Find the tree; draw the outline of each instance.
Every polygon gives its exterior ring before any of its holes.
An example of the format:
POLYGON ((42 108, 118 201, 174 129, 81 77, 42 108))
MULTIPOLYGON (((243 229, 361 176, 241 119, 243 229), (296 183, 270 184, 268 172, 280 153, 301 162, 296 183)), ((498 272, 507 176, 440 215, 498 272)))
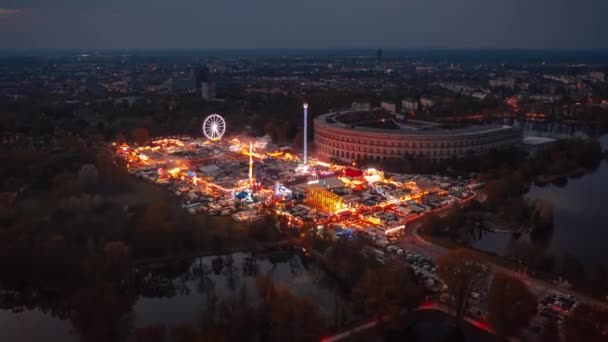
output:
POLYGON ((120 144, 126 143, 126 136, 121 132, 119 132, 114 135, 114 142, 118 145, 122 145, 120 144))
POLYGON ((293 144, 297 149, 303 149, 303 140, 304 136, 302 130, 298 130, 298 131, 295 136, 293 144))
POLYGON ((84 164, 81 168, 78 174, 79 183, 82 189, 89 192, 94 189, 98 182, 99 174, 97 169, 94 165, 90 164, 84 164))
POLYGON ((190 323, 178 323, 171 328, 171 334, 173 342, 196 342, 198 337, 198 332, 196 328, 190 323))
POLYGON ((264 128, 265 134, 271 138, 271 141, 275 141, 278 139, 277 136, 277 128, 276 124, 272 121, 268 121, 264 128))
POLYGON ((287 288, 280 286, 275 286, 271 279, 267 276, 260 275, 256 279, 256 283, 259 296, 263 301, 256 307, 257 314, 253 315, 258 321, 257 334, 262 340, 273 341, 318 341, 324 326, 324 322, 316 304, 306 299, 296 298, 287 288))
POLYGON ((516 336, 528 323, 531 318, 536 314, 537 308, 536 297, 520 279, 501 273, 495 273, 488 295, 488 301, 489 319, 499 337, 505 338, 509 336, 516 336))
POLYGON ((539 342, 560 342, 561 338, 556 321, 552 319, 548 319, 543 326, 542 329, 539 342))
POLYGON ((73 196, 77 196, 81 194, 82 190, 79 183, 72 174, 68 173, 63 173, 58 175, 53 179, 52 194, 54 200, 60 200, 68 198, 73 196))
POLYGON ((379 268, 368 267, 363 275, 353 289, 352 294, 356 307, 361 311, 368 315, 381 314, 397 314, 404 310, 410 311, 415 308, 423 301, 425 293, 424 289, 419 285, 413 270, 409 267, 397 262, 391 262, 379 268))
POLYGON ((71 301, 72 308, 71 321, 75 330, 81 337, 83 341, 90 342, 124 341, 127 336, 130 329, 128 325, 132 319, 131 310, 131 304, 120 294, 118 289, 114 286, 108 285, 103 285, 92 288, 81 290, 74 295, 71 301))
POLYGON ((569 318, 565 320, 562 326, 563 332, 564 340, 570 342, 598 342, 608 340, 608 311, 595 305, 581 303, 575 307, 569 318))
POLYGON ((462 320, 468 307, 470 297, 472 292, 479 288, 487 277, 486 266, 482 265, 481 261, 477 254, 465 248, 460 248, 451 251, 439 258, 437 262, 439 276, 445 283, 447 287, 447 293, 452 301, 456 312, 457 319, 462 320))
POLYGON ((132 130, 131 135, 132 138, 135 143, 141 146, 145 144, 149 139, 149 133, 147 128, 136 128, 132 130))
POLYGON ((107 275, 106 278, 111 278, 115 277, 119 280, 129 271, 130 267, 129 249, 124 242, 118 241, 104 243, 103 251, 105 271, 107 275))
POLYGON ((390 314, 397 314, 404 309, 409 312, 417 307, 421 304, 424 298, 425 292, 424 288, 418 282, 416 276, 412 268, 399 262, 393 262, 385 264, 381 269, 381 272, 383 300, 385 311, 390 314))
POLYGON ((543 230, 551 228, 553 224, 553 205, 551 201, 547 199, 539 199, 534 202, 532 210, 531 217, 532 224, 535 229, 543 230))
POLYGON ((381 285, 381 281, 379 272, 371 267, 367 267, 361 278, 354 287, 352 291, 352 295, 356 308, 368 315, 379 312, 382 304, 379 292, 381 285))
POLYGON ((432 234, 439 234, 442 226, 440 217, 435 213, 433 212, 423 216, 421 224, 424 228, 427 233, 432 234))
POLYGON ((590 273, 588 282, 590 290, 596 295, 604 297, 608 292, 608 264, 601 264, 593 267, 590 273))
POLYGON ((343 240, 339 240, 324 251, 327 262, 327 266, 331 271, 335 273, 337 278, 345 288, 351 289, 358 281, 365 271, 366 262, 365 258, 361 253, 362 247, 358 241, 343 240))
POLYGON ((165 342, 165 336, 164 327, 161 325, 152 325, 144 327, 135 329, 135 342, 165 342))

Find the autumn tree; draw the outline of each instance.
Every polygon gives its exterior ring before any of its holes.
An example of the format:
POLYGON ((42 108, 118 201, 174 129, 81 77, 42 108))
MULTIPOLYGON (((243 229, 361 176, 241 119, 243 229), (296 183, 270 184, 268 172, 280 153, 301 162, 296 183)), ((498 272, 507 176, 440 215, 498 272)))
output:
POLYGON ((285 287, 277 287, 275 296, 270 303, 270 340, 278 342, 283 341, 318 341, 323 327, 323 321, 316 305, 308 299, 302 299, 294 297, 292 293, 285 287))
POLYGON ((330 268, 332 272, 335 272, 336 276, 342 284, 350 289, 356 284, 365 271, 366 263, 366 259, 361 253, 362 247, 360 242, 341 239, 335 243, 332 244, 325 252, 328 268, 330 268))
POLYGON ((78 291, 71 300, 72 313, 71 314, 71 322, 75 330, 80 336, 83 342, 90 342, 125 341, 131 328, 129 323, 132 323, 131 304, 125 297, 120 294, 118 288, 112 285, 100 285, 98 286, 78 291))
POLYGON ((410 267, 398 262, 389 262, 381 268, 382 288, 386 311, 390 313, 396 314, 402 310, 410 311, 416 308, 423 302, 426 290, 419 284, 413 269, 410 267))
POLYGON ((264 129, 265 134, 270 137, 272 141, 277 141, 278 137, 277 136, 277 125, 272 121, 268 121, 265 126, 264 129))
POLYGON ((560 342, 561 338, 558 327, 556 321, 552 319, 548 319, 544 324, 541 331, 540 336, 539 342, 560 342))
POLYGON ((368 315, 383 313, 384 314, 397 314, 404 310, 410 311, 418 306, 424 300, 425 290, 418 282, 412 269, 409 267, 397 262, 390 262, 378 268, 368 267, 359 281, 353 289, 352 294, 353 301, 357 309, 368 315))
POLYGON ((95 188, 98 182, 99 176, 98 170, 94 165, 90 164, 84 164, 80 169, 78 175, 78 180, 80 185, 83 190, 90 192, 95 188))
POLYGON ((127 139, 125 135, 121 132, 119 132, 115 134, 113 138, 115 143, 119 145, 126 143, 127 139))
POLYGON ((381 279, 378 270, 368 267, 367 267, 361 278, 352 290, 352 297, 357 309, 367 314, 371 314, 379 312, 382 304, 381 297, 377 294, 381 286, 381 279))
POLYGON ((78 181, 72 174, 68 173, 61 173, 53 178, 52 195, 54 200, 60 200, 68 198, 73 196, 77 196, 81 194, 82 190, 78 181))
POLYGON ((136 217, 134 226, 136 239, 133 244, 137 253, 147 255, 162 255, 168 251, 172 245, 175 237, 174 229, 175 225, 172 219, 170 207, 165 202, 157 202, 149 205, 143 213, 141 213, 136 217))
POLYGON ((431 213, 424 215, 422 219, 421 224, 425 231, 429 233, 430 234, 438 234, 440 231, 442 226, 440 217, 435 213, 431 213))
POLYGON ((149 132, 147 128, 136 128, 132 130, 131 135, 133 141, 137 144, 141 146, 145 144, 149 139, 149 132))
POLYGON ((502 273, 496 273, 491 284, 488 296, 488 301, 489 319, 499 337, 504 338, 511 336, 517 336, 522 329, 526 326, 531 318, 536 314, 537 308, 536 296, 529 290, 528 286, 519 279, 502 273))
POLYGON ((179 323, 175 325, 171 328, 171 334, 173 342, 196 342, 198 337, 198 332, 196 328, 190 323, 179 323))
POLYGON ((589 276, 588 285, 591 291, 595 294, 599 296, 605 296, 608 292, 608 264, 601 264, 595 266, 592 268, 589 276))
POLYGON ((123 241, 114 241, 110 242, 106 242, 103 247, 104 268, 108 277, 116 277, 120 280, 129 270, 130 266, 130 252, 128 247, 123 241))
POLYGON ((472 292, 479 289, 487 278, 487 267, 483 265, 477 254, 465 248, 452 250, 442 256, 437 260, 439 277, 444 281, 447 287, 447 293, 453 303, 456 312, 456 316, 459 320, 463 319, 469 304, 469 300, 472 292))
POLYGON ((568 318, 564 322, 562 326, 563 332, 564 340, 570 342, 598 342, 608 340, 608 311, 595 305, 581 303, 575 307, 573 311, 568 318))
POLYGON ((157 324, 135 329, 135 342, 165 342, 165 330, 163 325, 157 324))

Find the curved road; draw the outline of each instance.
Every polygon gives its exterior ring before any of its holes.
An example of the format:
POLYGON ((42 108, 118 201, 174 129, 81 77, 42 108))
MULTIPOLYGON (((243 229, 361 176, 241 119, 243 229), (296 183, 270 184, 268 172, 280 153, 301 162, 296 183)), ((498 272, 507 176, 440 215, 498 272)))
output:
MULTIPOLYGON (((574 295, 579 300, 608 309, 608 303, 551 283, 541 279, 531 277, 530 275, 499 265, 491 264, 491 268, 496 272, 501 272, 524 280, 529 285, 531 290, 538 295, 556 294, 565 295, 574 295)), ((406 226, 405 230, 405 234, 398 242, 399 246, 407 250, 411 250, 427 256, 436 261, 438 257, 447 253, 449 249, 431 242, 422 238, 417 231, 422 227, 419 219, 406 226)), ((447 215, 447 209, 438 214, 441 218, 447 215)))

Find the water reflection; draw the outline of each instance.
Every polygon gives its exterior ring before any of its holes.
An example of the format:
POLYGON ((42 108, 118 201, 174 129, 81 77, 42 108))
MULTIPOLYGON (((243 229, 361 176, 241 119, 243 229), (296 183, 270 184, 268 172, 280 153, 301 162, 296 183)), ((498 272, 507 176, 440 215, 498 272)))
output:
MULTIPOLYGON (((286 286, 296 297, 309 299, 319 305, 320 312, 331 322, 337 301, 332 282, 318 265, 291 251, 275 251, 263 254, 243 252, 226 255, 205 257, 192 260, 162 264, 138 266, 126 281, 124 287, 125 297, 137 298, 132 309, 134 315, 133 328, 159 324, 170 326, 188 321, 196 326, 200 325, 208 308, 224 300, 229 300, 246 298, 248 303, 255 304, 259 302, 256 281, 256 275, 267 275, 279 286, 286 286)), ((0 322, 2 326, 2 339, 8 341, 28 341, 45 340, 45 336, 53 336, 59 341, 75 341, 80 340, 72 332, 69 320, 62 320, 33 309, 17 313, 6 311, 0 311, 0 322)))
MULTIPOLYGON (((603 252, 608 242, 608 212, 605 208, 605 199, 608 192, 608 161, 602 161, 599 167, 594 171, 581 177, 569 178, 567 184, 562 186, 551 184, 544 186, 533 185, 526 196, 532 200, 544 198, 548 199, 554 204, 554 212, 553 229, 549 231, 524 235, 519 238, 530 242, 543 250, 548 254, 556 258, 556 271, 561 271, 565 268, 579 268, 578 262, 587 271, 600 264, 608 264, 608 254, 603 252)), ((511 234, 483 232, 480 237, 476 237, 471 243, 476 248, 501 255, 505 255, 516 237, 511 234)), ((608 135, 604 135, 599 140, 604 148, 608 148, 608 135)))

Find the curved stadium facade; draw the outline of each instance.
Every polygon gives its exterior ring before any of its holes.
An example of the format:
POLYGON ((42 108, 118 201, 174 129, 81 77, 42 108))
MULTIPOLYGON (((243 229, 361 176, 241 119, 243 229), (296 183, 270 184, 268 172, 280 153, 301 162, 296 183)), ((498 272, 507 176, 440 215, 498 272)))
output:
POLYGON ((509 126, 496 125, 471 126, 466 128, 444 129, 438 124, 430 122, 415 120, 405 120, 397 114, 376 110, 367 111, 352 110, 323 114, 314 119, 314 137, 316 156, 322 160, 338 159, 344 161, 350 161, 366 159, 378 160, 408 156, 424 157, 429 159, 438 160, 463 157, 470 153, 477 154, 482 154, 495 149, 501 149, 521 144, 522 136, 520 131, 509 126))

